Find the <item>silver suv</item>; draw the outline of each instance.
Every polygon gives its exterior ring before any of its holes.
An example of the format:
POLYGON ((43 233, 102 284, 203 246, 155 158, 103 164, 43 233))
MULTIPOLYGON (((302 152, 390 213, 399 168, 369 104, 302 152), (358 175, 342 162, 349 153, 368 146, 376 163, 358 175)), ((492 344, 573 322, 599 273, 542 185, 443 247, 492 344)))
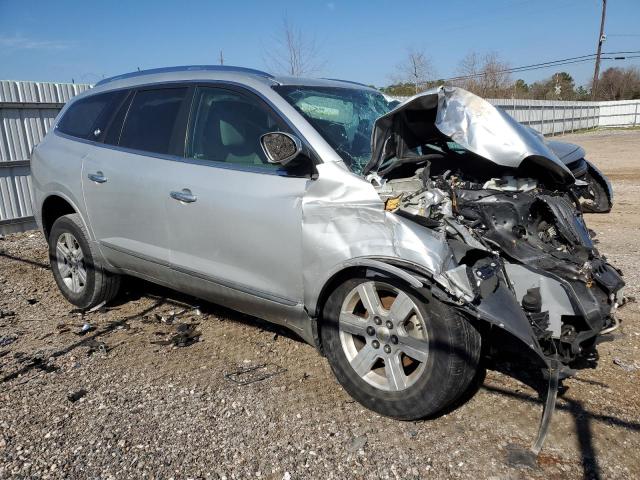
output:
POLYGON ((393 108, 378 91, 352 82, 278 77, 244 68, 199 66, 149 70, 106 79, 65 106, 52 130, 33 152, 32 170, 38 221, 48 241, 53 275, 63 295, 79 308, 89 308, 116 296, 122 274, 140 277, 288 327, 325 354, 338 380, 353 397, 372 410, 401 419, 415 419, 435 414, 455 402, 472 383, 482 353, 513 351, 543 367, 570 373, 564 366, 580 357, 593 359, 597 334, 616 327, 614 312, 621 298, 622 275, 597 252, 571 189, 575 178, 542 139, 483 100, 459 88, 439 88, 419 95, 393 108))

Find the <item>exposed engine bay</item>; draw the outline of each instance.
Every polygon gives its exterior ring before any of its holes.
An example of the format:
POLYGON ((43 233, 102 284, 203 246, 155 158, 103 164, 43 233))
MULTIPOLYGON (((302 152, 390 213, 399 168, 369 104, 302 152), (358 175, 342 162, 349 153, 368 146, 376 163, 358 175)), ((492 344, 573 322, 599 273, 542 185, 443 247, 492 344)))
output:
POLYGON ((569 367, 577 364, 576 360, 596 361, 596 336, 616 328, 615 311, 622 301, 622 273, 607 262, 595 247, 594 235, 585 225, 580 200, 576 194, 576 178, 542 137, 479 97, 460 89, 443 87, 412 98, 377 120, 372 137, 372 159, 363 172, 385 202, 386 210, 410 219, 440 235, 449 245, 452 259, 436 281, 462 310, 506 331, 526 344, 548 367, 556 361, 569 367))
POLYGON ((387 170, 385 178, 373 173, 368 178, 376 185, 387 209, 445 235, 454 255, 451 269, 446 274, 459 291, 455 293, 464 299, 474 308, 503 316, 508 309, 514 310, 513 315, 525 315, 542 353, 568 364, 580 357, 593 359, 596 336, 615 325, 614 313, 621 300, 621 290, 624 285, 620 271, 610 265, 595 247, 592 234, 585 225, 578 200, 570 189, 550 188, 534 178, 517 176, 512 173, 493 177, 496 171, 480 159, 470 162, 473 152, 460 152, 460 146, 450 149, 451 142, 434 140, 435 144, 423 145, 420 150, 425 154, 410 156, 395 164, 398 168, 387 170), (519 308, 507 301, 503 293, 495 294, 502 287, 506 287, 517 302, 519 308), (415 170, 412 176, 405 176, 412 166, 415 170))

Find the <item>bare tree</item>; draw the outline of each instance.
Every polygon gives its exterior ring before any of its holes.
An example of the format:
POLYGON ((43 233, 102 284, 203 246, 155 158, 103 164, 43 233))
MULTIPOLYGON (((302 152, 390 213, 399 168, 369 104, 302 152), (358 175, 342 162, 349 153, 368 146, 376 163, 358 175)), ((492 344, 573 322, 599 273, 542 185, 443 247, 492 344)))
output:
POLYGON ((427 88, 428 82, 434 78, 434 70, 430 60, 423 51, 413 48, 408 48, 405 60, 396 66, 397 73, 392 75, 392 79, 395 83, 402 84, 409 84, 413 85, 416 94, 427 88))
POLYGON ((297 77, 306 76, 316 73, 323 68, 323 63, 320 59, 317 46, 315 39, 307 37, 289 20, 287 16, 284 16, 282 22, 282 28, 275 37, 275 48, 266 52, 265 61, 269 69, 277 73, 282 73, 297 77))
POLYGON ((636 67, 621 68, 613 67, 604 71, 597 83, 595 97, 598 100, 612 100, 633 99, 640 98, 640 70, 636 67))
POLYGON ((459 78, 451 82, 483 97, 492 98, 503 96, 511 96, 513 84, 510 74, 506 70, 510 69, 508 63, 502 61, 496 53, 491 53, 481 56, 475 52, 470 52, 461 61, 458 68, 459 78))

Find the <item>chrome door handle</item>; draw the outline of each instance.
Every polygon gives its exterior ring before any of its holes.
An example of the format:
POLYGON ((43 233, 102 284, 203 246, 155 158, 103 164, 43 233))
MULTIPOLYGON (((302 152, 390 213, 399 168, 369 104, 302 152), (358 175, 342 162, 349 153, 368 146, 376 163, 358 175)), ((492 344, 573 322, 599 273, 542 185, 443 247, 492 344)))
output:
POLYGON ((170 191, 170 197, 181 202, 188 203, 192 203, 196 201, 197 197, 191 193, 190 189, 184 189, 181 191, 170 191))
POLYGON ((92 181, 96 183, 103 183, 107 182, 107 179, 101 171, 97 171, 99 172, 88 174, 88 178, 92 181))

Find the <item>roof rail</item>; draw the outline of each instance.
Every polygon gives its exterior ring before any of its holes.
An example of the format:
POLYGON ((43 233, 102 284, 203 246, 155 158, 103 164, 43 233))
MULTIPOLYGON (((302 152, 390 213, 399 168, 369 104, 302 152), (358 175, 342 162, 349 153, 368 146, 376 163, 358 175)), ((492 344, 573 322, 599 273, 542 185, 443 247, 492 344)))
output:
POLYGON ((336 81, 346 83, 352 84, 369 88, 374 88, 369 85, 366 85, 366 84, 354 81, 338 79, 334 78, 324 78, 324 80, 336 81))
POLYGON ((266 72, 254 69, 236 66, 218 65, 187 65, 185 66, 164 67, 132 72, 103 79, 95 84, 96 87, 113 81, 152 74, 166 73, 184 71, 211 71, 244 73, 269 78, 274 78, 273 75, 266 72))

